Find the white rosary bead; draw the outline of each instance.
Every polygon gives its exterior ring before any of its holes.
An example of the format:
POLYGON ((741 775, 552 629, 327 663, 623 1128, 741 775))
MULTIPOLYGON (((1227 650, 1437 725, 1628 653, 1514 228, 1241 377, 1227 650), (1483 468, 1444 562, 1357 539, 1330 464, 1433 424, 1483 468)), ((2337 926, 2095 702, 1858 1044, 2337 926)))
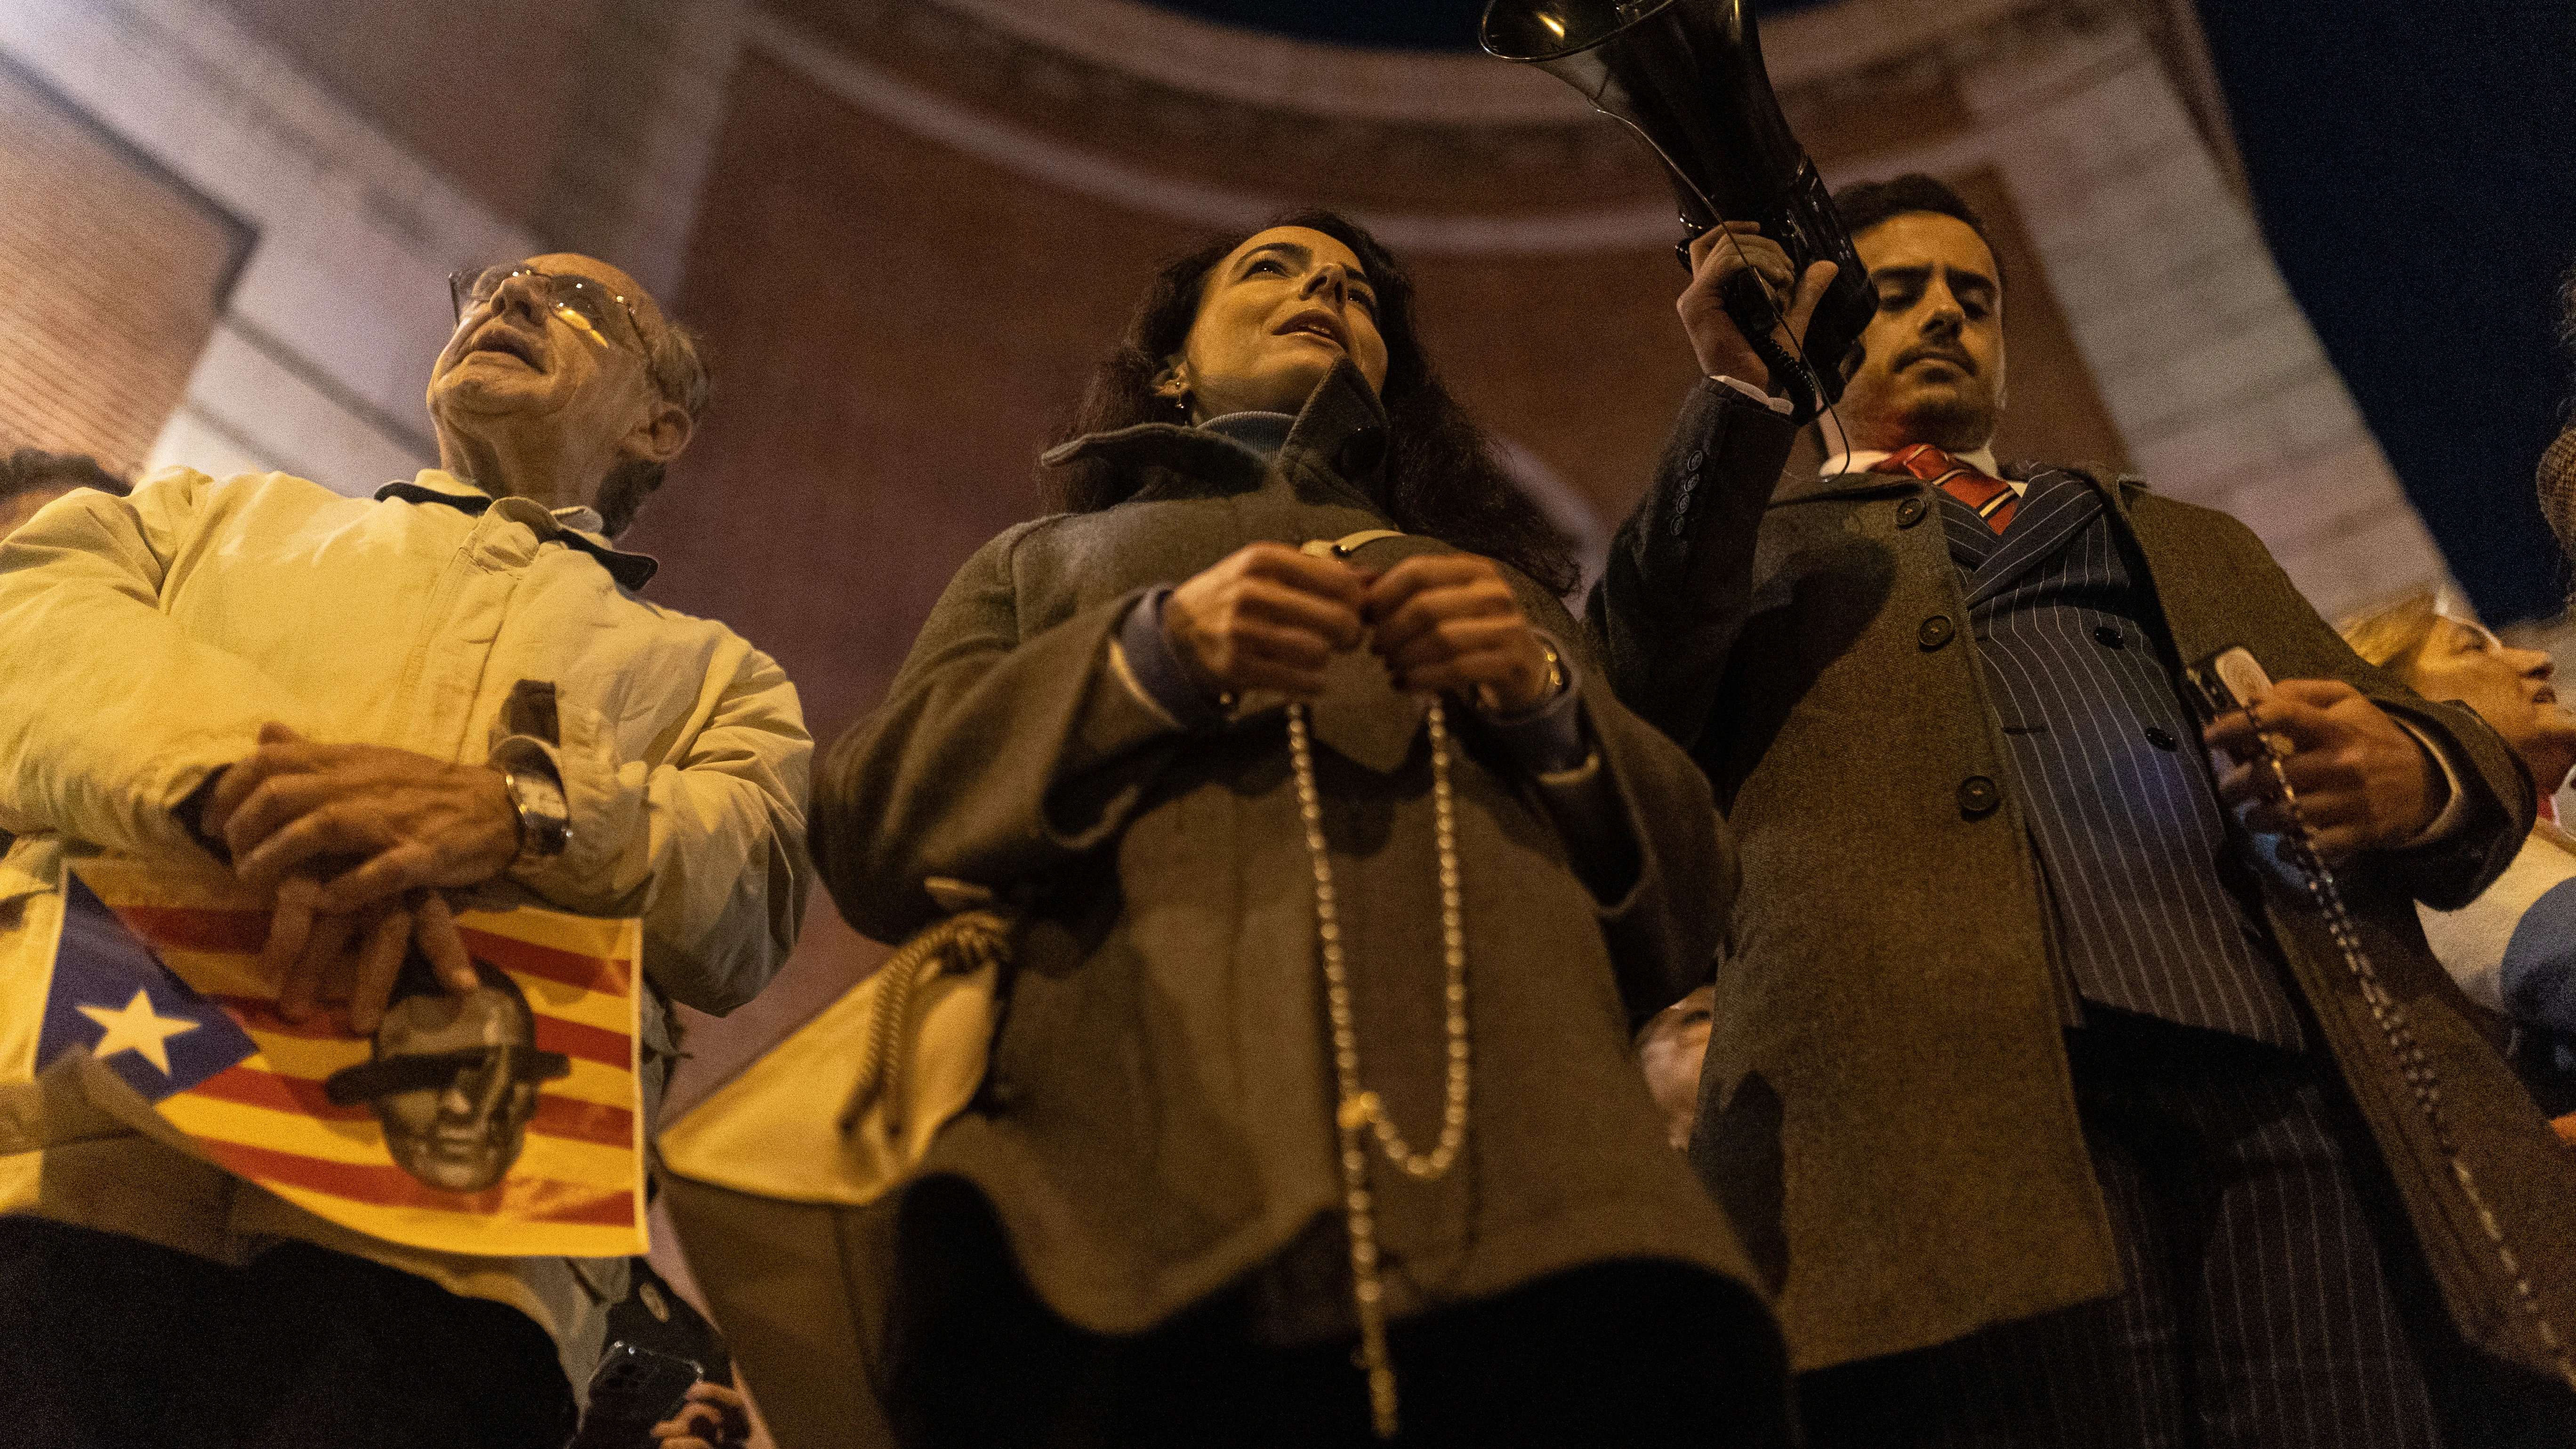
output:
POLYGON ((1375 1435, 1394 1438, 1398 1427, 1395 1380, 1387 1340, 1367 1155, 1357 1133, 1364 1122, 1390 1161, 1416 1180, 1437 1181, 1454 1163, 1468 1130, 1471 1078, 1461 877, 1458 861, 1448 733, 1443 707, 1436 699, 1428 710, 1443 941, 1445 1028, 1449 1058, 1440 1136, 1431 1154, 1415 1154, 1397 1130, 1379 1098, 1361 1087, 1357 1041, 1306 707, 1292 703, 1287 714, 1295 786, 1315 883, 1317 923, 1335 1065, 1346 1223, 1375 1435))
POLYGON ((2463 1196, 2472 1208, 2539 1341, 2551 1353, 2565 1383, 2576 1389, 2576 1365, 2543 1309, 2451 1133, 2436 1073, 2399 1004, 2380 981, 2332 872, 2320 854, 2283 767, 2283 755, 2273 736, 2257 729, 2256 736, 2262 750, 2268 792, 2289 817, 2291 826, 2285 837, 2309 895, 2320 912, 2414 1099, 2463 1196))

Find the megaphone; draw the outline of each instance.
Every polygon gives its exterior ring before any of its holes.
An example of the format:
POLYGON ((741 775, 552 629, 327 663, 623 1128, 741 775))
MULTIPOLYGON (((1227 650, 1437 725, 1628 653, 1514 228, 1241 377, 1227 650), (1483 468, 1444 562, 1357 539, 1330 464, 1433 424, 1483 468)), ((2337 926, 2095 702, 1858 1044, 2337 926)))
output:
POLYGON ((1748 270, 1726 296, 1727 310, 1791 396, 1802 420, 1841 397, 1847 360, 1876 308, 1876 296, 1816 168, 1789 127, 1768 79, 1754 17, 1745 0, 1490 0, 1480 27, 1480 43, 1493 56, 1539 66, 1573 86, 1602 113, 1630 129, 1664 165, 1679 204, 1681 225, 1692 238, 1725 221, 1754 221, 1789 253, 1797 277, 1815 260, 1834 261, 1839 270, 1802 339, 1803 358, 1792 358, 1770 340, 1777 315, 1772 299, 1748 270))

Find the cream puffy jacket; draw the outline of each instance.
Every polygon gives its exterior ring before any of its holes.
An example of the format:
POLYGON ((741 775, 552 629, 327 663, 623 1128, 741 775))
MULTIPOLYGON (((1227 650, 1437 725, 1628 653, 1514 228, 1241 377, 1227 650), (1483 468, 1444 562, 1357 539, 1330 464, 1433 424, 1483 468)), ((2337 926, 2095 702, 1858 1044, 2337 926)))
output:
MULTIPOLYGON (((796 938, 810 876, 803 839, 811 748, 794 689, 773 661, 723 626, 666 611, 622 589, 609 570, 650 564, 617 554, 531 500, 486 496, 435 469, 398 488, 417 501, 352 499, 282 473, 229 478, 169 469, 122 499, 84 490, 52 504, 0 546, 0 824, 21 836, 0 866, 0 1083, 31 1081, 63 858, 95 853, 203 863, 206 856, 172 812, 214 769, 249 754, 264 721, 281 721, 318 742, 377 742, 464 764, 484 761, 504 702, 523 679, 553 684, 572 831, 567 852, 511 879, 530 899, 575 913, 643 916, 647 981, 665 998, 717 1013, 749 1001, 779 969, 796 938)), ((0 1204, 240 1263, 279 1238, 302 1238, 427 1276, 458 1292, 517 1305, 554 1333, 576 1387, 596 1360, 606 1304, 625 1292, 624 1260, 470 1259, 404 1249, 343 1230, 129 1129, 57 1105, 50 1121, 15 1124, 45 1150, 0 1156, 0 1204)), ((645 1004, 646 1092, 657 1096, 672 1044, 658 1002, 645 1004)))

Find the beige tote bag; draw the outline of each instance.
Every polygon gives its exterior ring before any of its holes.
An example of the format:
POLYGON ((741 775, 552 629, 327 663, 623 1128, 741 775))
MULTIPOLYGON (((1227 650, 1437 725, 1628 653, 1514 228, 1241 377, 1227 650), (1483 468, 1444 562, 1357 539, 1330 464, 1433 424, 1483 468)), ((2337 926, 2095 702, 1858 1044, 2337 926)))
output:
POLYGON ((665 1200, 685 1254, 771 1431, 783 1447, 893 1444, 868 1377, 883 1326, 862 1320, 870 1297, 851 1291, 854 1276, 881 1272, 891 1217, 862 1211, 913 1175, 940 1128, 969 1105, 984 1078, 1015 918, 981 888, 935 879, 929 889, 954 915, 914 937, 880 968, 663 1132, 659 1141, 665 1200))

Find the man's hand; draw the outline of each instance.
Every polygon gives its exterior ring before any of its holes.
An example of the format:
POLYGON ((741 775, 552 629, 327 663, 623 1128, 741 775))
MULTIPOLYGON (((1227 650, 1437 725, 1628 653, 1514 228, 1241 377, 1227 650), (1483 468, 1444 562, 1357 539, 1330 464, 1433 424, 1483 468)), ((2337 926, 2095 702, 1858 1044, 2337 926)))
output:
MULTIPOLYGON (((1769 369, 1752 348, 1722 304, 1729 282, 1749 266, 1776 301, 1791 293, 1791 259, 1778 243, 1760 235, 1757 223, 1729 221, 1702 234, 1690 244, 1693 278, 1675 304, 1704 376, 1724 376, 1775 392, 1769 369)), ((1789 354, 1798 354, 1814 311, 1840 269, 1834 262, 1812 263, 1798 281, 1784 321, 1772 335, 1789 354)), ((1822 368, 1836 367, 1841 359, 1818 359, 1822 368)))
POLYGON ((1368 583, 1363 612, 1374 633, 1370 648, 1383 658, 1398 689, 1418 693, 1454 693, 1471 698, 1490 713, 1518 713, 1546 702, 1550 678, 1546 656, 1518 601, 1494 562, 1474 554, 1415 554, 1368 583))
POLYGON ((1177 587, 1164 603, 1164 627, 1177 653, 1206 689, 1240 694, 1255 689, 1278 691, 1303 700, 1321 695, 1330 656, 1358 646, 1363 636, 1364 575, 1342 560, 1313 556, 1274 541, 1246 546, 1177 587))
POLYGON ((683 1407, 674 1418, 655 1425, 651 1433, 658 1449, 731 1449, 749 1442, 750 1426, 747 1405, 741 1392, 729 1386, 702 1381, 690 1387, 683 1407))
POLYGON ((380 1021, 408 949, 417 945, 446 989, 459 994, 472 992, 479 982, 446 900, 434 891, 416 891, 407 898, 342 913, 317 913, 314 906, 321 889, 307 877, 292 877, 280 885, 268 939, 261 953, 262 978, 279 980, 278 1014, 290 1022, 305 1022, 327 1005, 346 1002, 352 1030, 369 1035, 380 1021))
POLYGON ((257 751, 227 769, 203 812, 203 829, 227 842, 239 877, 263 889, 299 875, 321 880, 310 903, 314 912, 335 916, 378 905, 423 888, 472 886, 504 872, 518 849, 517 815, 501 774, 487 768, 455 765, 387 746, 315 744, 281 724, 263 725, 257 751))
POLYGON ((2287 812, 2267 799, 2258 780, 2257 726, 2286 755, 2282 766, 2322 857, 2331 863, 2412 840, 2430 826, 2445 802, 2444 776, 2416 738, 2348 684, 2330 679, 2283 680, 2251 710, 2229 713, 2206 727, 2204 742, 2240 762, 2219 781, 2219 794, 2231 809, 2251 806, 2243 818, 2257 832, 2280 834, 2291 828, 2287 812))

